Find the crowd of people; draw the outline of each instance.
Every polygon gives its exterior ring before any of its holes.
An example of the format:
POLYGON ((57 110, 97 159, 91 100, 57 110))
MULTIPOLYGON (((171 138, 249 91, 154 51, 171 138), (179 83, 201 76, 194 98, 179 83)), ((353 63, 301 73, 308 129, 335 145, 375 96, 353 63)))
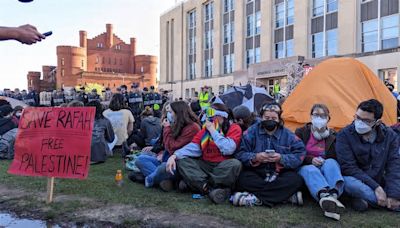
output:
MULTIPOLYGON (((141 150, 134 163, 138 169, 128 176, 132 181, 142 183, 148 188, 157 187, 165 191, 176 189, 183 192, 188 191, 207 197, 214 203, 219 204, 228 200, 235 206, 272 206, 283 203, 302 205, 304 186, 318 204, 326 217, 338 220, 345 207, 342 201, 344 195, 351 199, 351 207, 358 211, 365 211, 369 208, 384 208, 394 211, 400 211, 400 178, 399 125, 389 127, 382 123, 383 105, 378 101, 373 99, 361 102, 355 110, 354 121, 338 133, 327 127, 331 118, 329 108, 323 104, 315 104, 310 111, 310 122, 293 132, 286 128, 282 116, 282 106, 275 102, 265 103, 257 113, 252 113, 246 106, 239 106, 231 110, 223 104, 211 103, 204 87, 198 99, 189 103, 185 101, 170 101, 154 91, 153 86, 149 92, 142 95, 135 83, 129 92, 123 86, 120 93, 113 94, 107 108, 98 100, 73 100, 65 106, 72 107, 94 106, 96 111, 91 150, 91 164, 100 164, 106 161, 109 156, 121 152, 123 157, 130 154, 131 150, 141 150), (150 93, 154 99, 150 101, 145 98, 150 93)), ((0 140, 7 141, 10 149, 14 143, 10 138, 15 137, 19 117, 22 111, 21 106, 14 109, 3 99, 0 104, 0 140)), ((3 158, 13 158, 11 152, 3 158)))

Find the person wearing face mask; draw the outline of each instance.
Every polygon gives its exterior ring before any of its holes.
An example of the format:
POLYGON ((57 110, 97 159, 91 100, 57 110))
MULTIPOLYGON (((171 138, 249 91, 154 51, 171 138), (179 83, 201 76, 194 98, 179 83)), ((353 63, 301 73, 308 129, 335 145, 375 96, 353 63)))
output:
POLYGON ((184 182, 190 187, 190 189, 203 195, 207 195, 213 203, 218 204, 222 203, 228 199, 241 170, 241 163, 232 157, 240 143, 242 132, 239 124, 230 124, 228 108, 222 104, 213 104, 210 108, 206 109, 206 121, 201 131, 196 134, 191 142, 171 155, 167 162, 166 168, 168 172, 173 173, 179 172, 182 177, 184 182))
POLYGON ((20 118, 22 114, 23 108, 22 106, 16 106, 14 109, 13 113, 12 114, 12 121, 18 126, 20 118))
POLYGON ((400 162, 399 143, 396 133, 388 127, 383 124, 381 119, 383 114, 383 105, 375 99, 371 99, 360 103, 355 114, 353 123, 341 130, 338 134, 336 140, 336 146, 337 158, 341 168, 345 183, 344 192, 352 198, 352 207, 358 211, 366 211, 369 206, 378 206, 388 208, 389 210, 400 211, 400 162))
POLYGON ((170 107, 166 114, 166 118, 164 118, 162 123, 163 127, 163 135, 162 137, 165 150, 158 155, 157 157, 146 154, 140 155, 137 159, 135 163, 145 177, 145 186, 149 188, 155 185, 159 185, 160 188, 165 191, 171 191, 173 188, 173 175, 166 171, 166 162, 169 157, 175 153, 175 151, 181 148, 190 142, 200 129, 199 121, 196 115, 191 111, 189 106, 183 101, 178 101, 169 104, 170 107))
POLYGON ((261 120, 252 126, 244 133, 239 152, 235 155, 242 163, 244 168, 238 179, 237 188, 238 192, 233 195, 232 200, 233 205, 238 206, 256 206, 261 205, 272 206, 279 203, 290 202, 297 205, 303 205, 302 193, 298 190, 303 184, 303 178, 296 172, 302 163, 306 153, 304 143, 289 130, 285 128, 281 115, 281 107, 277 104, 265 104, 260 111, 261 120))
POLYGON ((327 106, 323 104, 315 104, 311 110, 311 123, 307 123, 304 127, 296 129, 295 133, 305 144, 307 153, 299 173, 303 178, 313 198, 317 201, 324 212, 325 216, 336 220, 340 220, 339 209, 345 208, 338 198, 343 193, 344 181, 340 171, 340 167, 336 160, 335 143, 335 131, 327 127, 328 123, 330 119, 329 110, 327 106))

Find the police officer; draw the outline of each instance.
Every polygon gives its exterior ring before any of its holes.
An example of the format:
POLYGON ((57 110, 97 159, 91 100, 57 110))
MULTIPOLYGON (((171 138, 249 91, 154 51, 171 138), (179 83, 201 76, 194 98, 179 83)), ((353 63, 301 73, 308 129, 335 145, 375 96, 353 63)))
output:
POLYGON ((110 101, 112 96, 112 90, 111 92, 110 88, 107 87, 105 91, 105 101, 110 101))
POLYGON ((132 90, 130 91, 129 96, 128 103, 129 107, 131 110, 135 120, 135 124, 137 129, 140 129, 140 123, 141 123, 140 119, 140 115, 143 110, 143 99, 142 94, 139 90, 139 86, 137 83, 133 83, 131 87, 132 90))
POLYGON ((100 101, 100 97, 97 93, 97 89, 92 89, 91 93, 88 95, 88 102, 97 101, 101 102, 100 101))
POLYGON ((150 89, 151 89, 151 93, 153 93, 153 96, 154 104, 158 104, 160 109, 162 109, 163 105, 163 102, 162 97, 160 93, 156 92, 154 86, 151 86, 150 89))
POLYGON ((144 108, 148 107, 153 108, 153 94, 150 93, 147 87, 144 87, 143 90, 143 100, 144 108))
POLYGON ((21 94, 19 89, 17 87, 14 91, 14 94, 12 98, 22 101, 22 94, 21 94))
POLYGON ((60 91, 53 92, 53 106, 57 106, 55 107, 59 106, 65 102, 64 98, 64 94, 63 91, 60 90, 60 91))
POLYGON ((70 102, 77 99, 76 89, 74 88, 72 88, 72 89, 68 91, 64 91, 65 102, 67 103, 71 103, 70 102))
POLYGON ((85 89, 86 88, 82 87, 81 86, 80 91, 77 97, 77 100, 82 102, 86 105, 88 102, 88 97, 86 93, 85 94, 85 89))

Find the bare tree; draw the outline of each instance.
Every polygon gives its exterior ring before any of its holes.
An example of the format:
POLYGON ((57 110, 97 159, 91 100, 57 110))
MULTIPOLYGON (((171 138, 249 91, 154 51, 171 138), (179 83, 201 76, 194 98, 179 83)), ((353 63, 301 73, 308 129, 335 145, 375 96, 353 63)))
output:
POLYGON ((284 88, 281 89, 281 93, 285 96, 288 97, 303 78, 304 74, 304 70, 305 71, 302 65, 302 64, 291 62, 293 63, 288 63, 284 64, 284 67, 286 71, 287 75, 287 82, 284 88))

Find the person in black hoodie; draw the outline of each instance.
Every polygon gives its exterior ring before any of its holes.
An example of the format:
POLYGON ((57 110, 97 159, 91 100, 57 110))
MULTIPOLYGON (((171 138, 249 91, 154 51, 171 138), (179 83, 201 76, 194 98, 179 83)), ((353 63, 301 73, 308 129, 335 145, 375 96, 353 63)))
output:
POLYGON ((16 136, 18 126, 13 122, 11 117, 12 117, 13 110, 11 106, 6 103, 2 103, 5 105, 0 106, 0 138, 2 139, 2 143, 0 143, 0 159, 12 159, 14 154, 14 144, 16 136))

